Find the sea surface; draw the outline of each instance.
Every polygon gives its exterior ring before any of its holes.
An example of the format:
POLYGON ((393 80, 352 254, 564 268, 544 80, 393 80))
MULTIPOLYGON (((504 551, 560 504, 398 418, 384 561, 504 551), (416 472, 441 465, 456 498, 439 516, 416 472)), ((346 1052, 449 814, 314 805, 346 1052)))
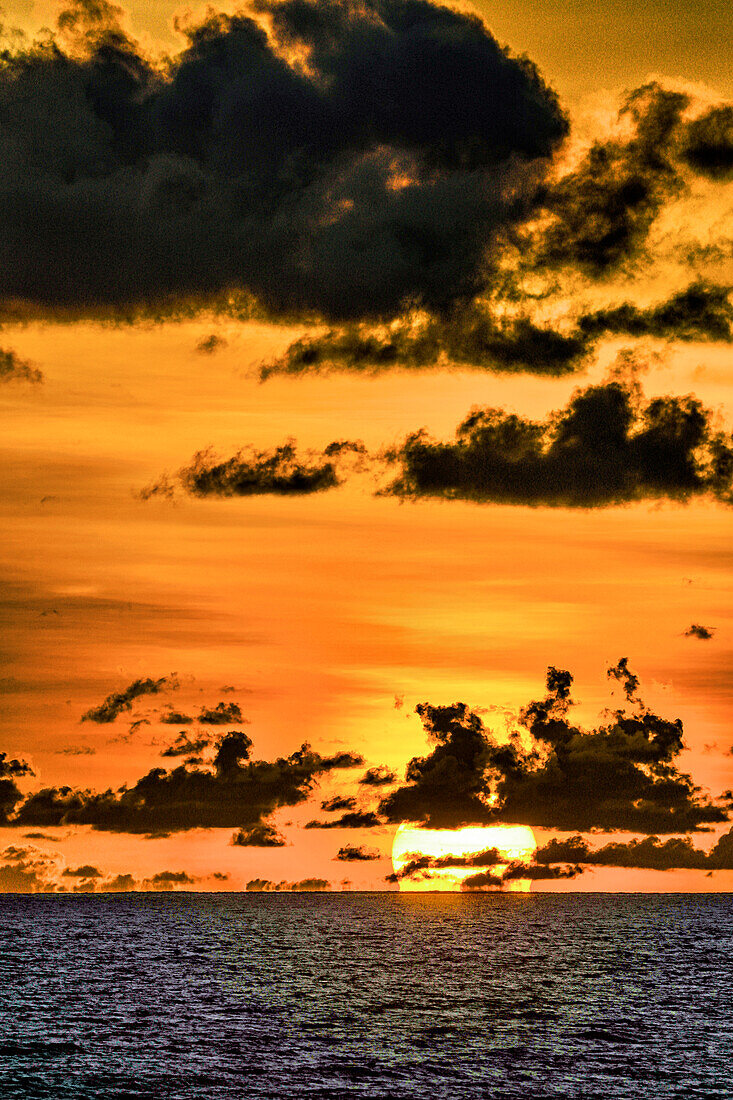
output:
POLYGON ((288 1100, 292 1098, 500 1098, 733 1097, 733 895, 183 894, 0 896, 0 1096, 3 1100, 112 1098, 288 1100))

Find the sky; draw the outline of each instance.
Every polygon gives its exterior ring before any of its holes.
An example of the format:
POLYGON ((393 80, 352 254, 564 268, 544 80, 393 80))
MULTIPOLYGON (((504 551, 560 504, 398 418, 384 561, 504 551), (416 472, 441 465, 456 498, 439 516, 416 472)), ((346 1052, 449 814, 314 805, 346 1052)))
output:
POLYGON ((443 7, 425 0, 298 0, 182 13, 176 4, 6 2, 2 19, 6 49, 0 74, 0 402, 3 409, 0 568, 0 890, 253 889, 730 890, 733 885, 733 595, 731 538, 733 386, 733 127, 730 7, 720 2, 532 0, 443 7), (525 838, 503 848, 508 828, 532 829, 536 851, 525 838))

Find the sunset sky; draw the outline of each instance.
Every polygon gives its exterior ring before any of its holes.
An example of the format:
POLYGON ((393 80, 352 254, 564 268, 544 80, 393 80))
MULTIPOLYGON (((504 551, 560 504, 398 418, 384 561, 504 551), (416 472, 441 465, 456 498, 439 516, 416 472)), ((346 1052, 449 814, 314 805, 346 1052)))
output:
POLYGON ((703 891, 733 889, 733 441, 733 76, 733 16, 724 0, 496 0, 445 9, 426 0, 300 0, 203 10, 172 2, 84 0, 68 8, 41 0, 6 0, 0 85, 0 317, 2 656, 0 679, 0 890, 172 888, 458 888, 465 879, 477 889, 703 891), (421 824, 435 828, 531 826, 539 850, 502 853, 497 833, 412 848, 424 863, 407 876, 391 859, 395 833, 421 824))

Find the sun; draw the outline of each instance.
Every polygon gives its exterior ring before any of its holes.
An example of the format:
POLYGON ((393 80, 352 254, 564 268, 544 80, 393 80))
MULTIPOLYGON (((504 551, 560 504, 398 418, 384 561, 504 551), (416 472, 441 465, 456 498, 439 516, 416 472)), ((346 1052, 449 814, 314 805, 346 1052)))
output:
MULTIPOLYGON (((529 826, 496 825, 488 827, 468 826, 454 830, 423 829, 412 825, 401 824, 395 833, 392 851, 393 870, 398 873, 416 854, 437 857, 450 855, 470 856, 491 848, 497 849, 505 862, 491 869, 497 872, 513 861, 529 861, 537 847, 534 835, 529 826)), ((415 876, 399 880, 400 891, 410 892, 429 891, 459 891, 463 880, 483 868, 474 867, 430 869, 430 878, 415 876)), ((506 889, 524 892, 529 891, 531 882, 526 880, 512 880, 506 889)))

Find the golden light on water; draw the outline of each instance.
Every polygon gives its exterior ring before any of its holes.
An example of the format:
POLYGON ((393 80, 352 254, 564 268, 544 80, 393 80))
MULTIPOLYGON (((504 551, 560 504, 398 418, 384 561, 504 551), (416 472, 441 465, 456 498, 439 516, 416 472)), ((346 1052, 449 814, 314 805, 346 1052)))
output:
MULTIPOLYGON (((412 876, 400 880, 399 887, 401 891, 458 891, 465 879, 483 870, 490 870, 498 874, 512 861, 530 861, 537 846, 532 829, 526 826, 498 825, 488 827, 468 826, 454 830, 425 829, 403 824, 398 827, 393 843, 392 860, 394 872, 399 873, 411 859, 418 855, 441 857, 452 855, 459 857, 471 856, 495 847, 505 862, 492 868, 472 867, 438 868, 428 870, 429 877, 412 876)), ((529 891, 531 883, 525 879, 512 881, 504 888, 513 891, 529 891)))

